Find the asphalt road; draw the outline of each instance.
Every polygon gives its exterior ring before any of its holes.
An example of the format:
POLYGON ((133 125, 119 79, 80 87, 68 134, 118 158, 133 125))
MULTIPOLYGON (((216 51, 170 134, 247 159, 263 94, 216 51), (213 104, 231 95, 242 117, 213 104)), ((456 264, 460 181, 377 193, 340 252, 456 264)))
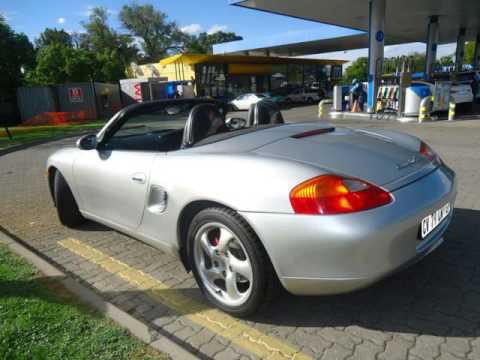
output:
MULTIPOLYGON (((459 176, 459 189, 454 218, 443 245, 419 264, 370 288, 350 294, 326 297, 296 297, 283 293, 266 311, 248 320, 237 320, 210 309, 199 292, 191 275, 187 274, 176 259, 106 227, 90 222, 73 231, 60 226, 51 202, 44 173, 44 165, 49 154, 62 147, 73 145, 75 139, 67 139, 36 146, 0 157, 0 225, 7 231, 23 240, 82 281, 94 288, 104 297, 149 325, 152 330, 168 336, 204 358, 227 359, 268 358, 275 359, 472 359, 480 358, 480 120, 415 124, 401 124, 389 121, 335 120, 335 126, 376 127, 402 130, 426 139, 459 176)), ((287 121, 316 121, 317 108, 313 106, 288 110, 283 114, 287 121)))

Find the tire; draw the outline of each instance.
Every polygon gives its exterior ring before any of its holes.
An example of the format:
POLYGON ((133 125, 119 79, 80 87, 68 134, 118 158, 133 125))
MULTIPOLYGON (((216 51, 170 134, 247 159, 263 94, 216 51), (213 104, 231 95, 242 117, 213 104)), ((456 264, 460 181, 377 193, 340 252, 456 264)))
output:
POLYGON ((187 255, 196 280, 200 288, 210 302, 217 307, 225 312, 238 317, 245 317, 253 314, 263 306, 269 303, 278 289, 279 281, 268 257, 257 236, 245 220, 234 211, 224 208, 208 208, 199 212, 193 219, 189 227, 188 236, 187 255), (214 246, 209 241, 209 246, 213 249, 221 249, 221 239, 224 233, 230 232, 233 238, 227 242, 226 256, 217 254, 216 257, 208 257, 201 240, 203 234, 208 237, 212 231, 218 233, 218 245, 214 246), (234 264, 238 264, 241 258, 242 269, 247 268, 243 265, 249 263, 251 271, 251 281, 242 275, 246 271, 236 272, 234 264), (233 279, 235 291, 232 292, 239 298, 230 297, 227 287, 227 278, 233 279), (218 278, 212 282, 206 274, 214 272, 218 278), (208 269, 207 258, 210 259, 210 269, 208 269), (222 264, 221 256, 227 261, 222 264), (217 290, 222 287, 223 291, 217 290), (220 271, 223 267, 224 271, 220 271))
POLYGON ((65 226, 72 228, 77 226, 83 223, 85 219, 81 214, 79 210, 78 206, 72 193, 66 181, 60 172, 56 170, 54 181, 54 192, 55 202, 59 219, 61 223, 65 226))
POLYGON ((314 104, 314 99, 310 97, 308 98, 307 99, 307 104, 314 104))

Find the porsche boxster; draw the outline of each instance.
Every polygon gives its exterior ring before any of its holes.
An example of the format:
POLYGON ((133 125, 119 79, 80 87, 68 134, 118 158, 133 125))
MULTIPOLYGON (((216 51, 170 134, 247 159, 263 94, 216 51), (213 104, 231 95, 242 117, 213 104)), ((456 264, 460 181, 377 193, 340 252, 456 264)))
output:
POLYGON ((180 99, 148 102, 130 106, 120 111, 96 134, 86 135, 79 139, 75 148, 64 148, 50 156, 47 166, 49 185, 61 224, 74 228, 86 219, 101 223, 179 257, 188 271, 192 271, 200 288, 213 304, 225 311, 238 316, 250 315, 267 301, 279 286, 294 294, 305 295, 337 294, 365 287, 417 261, 438 247, 452 218, 456 191, 455 174, 426 143, 413 136, 393 131, 336 127, 324 122, 286 123, 278 108, 267 100, 254 104, 244 118, 234 117, 226 118, 227 108, 223 103, 204 99, 180 99))

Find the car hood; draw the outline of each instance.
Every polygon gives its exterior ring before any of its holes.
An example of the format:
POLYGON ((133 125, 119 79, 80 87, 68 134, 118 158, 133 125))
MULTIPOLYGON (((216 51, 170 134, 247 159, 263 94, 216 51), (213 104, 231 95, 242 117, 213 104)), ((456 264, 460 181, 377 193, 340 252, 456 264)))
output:
POLYGON ((327 172, 359 178, 387 188, 391 190, 410 181, 414 180, 434 170, 436 166, 418 153, 421 141, 409 136, 410 141, 400 143, 398 138, 388 136, 385 132, 381 133, 368 130, 357 130, 345 128, 330 128, 330 130, 317 135, 306 136, 297 138, 295 135, 287 137, 255 149, 254 153, 265 156, 288 159, 316 166, 327 172))

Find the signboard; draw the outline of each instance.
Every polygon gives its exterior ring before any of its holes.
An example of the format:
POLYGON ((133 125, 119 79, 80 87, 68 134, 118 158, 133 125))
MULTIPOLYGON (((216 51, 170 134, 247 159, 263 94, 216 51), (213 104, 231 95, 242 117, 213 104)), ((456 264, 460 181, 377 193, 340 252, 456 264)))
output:
POLYGON ((134 86, 134 99, 138 102, 142 102, 142 98, 141 83, 136 83, 134 86))
POLYGON ((83 91, 81 87, 71 87, 73 88, 68 88, 68 92, 69 100, 71 103, 82 103, 84 102, 84 98, 83 91))
POLYGON ((447 111, 449 106, 450 98, 451 82, 436 82, 435 84, 433 96, 433 111, 447 111))
POLYGON ((376 37, 375 35, 377 41, 380 42, 382 42, 384 39, 384 32, 380 30, 376 33, 376 37))

